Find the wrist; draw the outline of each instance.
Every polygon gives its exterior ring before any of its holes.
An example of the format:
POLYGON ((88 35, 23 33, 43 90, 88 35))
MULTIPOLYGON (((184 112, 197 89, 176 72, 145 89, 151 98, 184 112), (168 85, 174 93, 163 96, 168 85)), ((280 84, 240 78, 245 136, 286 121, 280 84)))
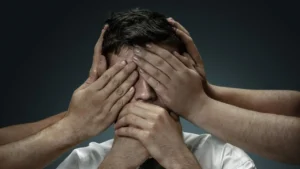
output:
POLYGON ((109 153, 105 158, 101 164, 99 168, 100 169, 135 169, 139 166, 132 165, 132 161, 129 161, 131 160, 125 158, 125 155, 121 155, 119 151, 116 151, 112 149, 109 153))
POLYGON ((190 122, 199 127, 203 127, 201 126, 206 122, 210 112, 213 107, 214 106, 215 106, 217 101, 210 97, 207 96, 205 100, 206 101, 198 101, 198 102, 197 106, 195 106, 192 113, 191 112, 187 118, 186 116, 186 120, 190 121, 190 122))
POLYGON ((186 114, 187 116, 185 117, 183 117, 189 121, 191 121, 193 117, 197 115, 202 112, 203 112, 203 110, 207 104, 211 99, 205 92, 201 92, 203 93, 198 94, 196 98, 192 99, 194 100, 190 107, 189 108, 188 113, 186 114))
POLYGON ((219 100, 220 96, 221 98, 220 93, 221 95, 220 89, 221 87, 208 83, 207 84, 206 86, 205 84, 204 90, 207 95, 208 96, 216 100, 219 100))
POLYGON ((166 168, 169 169, 181 169, 198 168, 199 164, 198 163, 194 156, 186 146, 180 150, 179 153, 177 153, 171 157, 169 158, 171 158, 166 164, 166 168))
POLYGON ((87 132, 85 132, 83 131, 81 126, 77 124, 80 124, 75 121, 77 120, 72 119, 71 116, 65 116, 64 118, 60 120, 60 122, 64 127, 66 132, 70 133, 72 136, 72 140, 73 142, 77 142, 77 144, 91 137, 90 136, 87 132))

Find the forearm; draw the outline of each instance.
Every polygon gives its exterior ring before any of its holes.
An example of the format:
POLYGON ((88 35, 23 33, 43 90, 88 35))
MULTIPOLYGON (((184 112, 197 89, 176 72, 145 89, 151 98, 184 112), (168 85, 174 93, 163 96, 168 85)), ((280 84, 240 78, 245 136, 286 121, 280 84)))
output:
POLYGON ((114 155, 118 153, 116 152, 117 153, 111 152, 110 152, 105 158, 100 165, 98 169, 135 169, 139 166, 134 167, 129 165, 129 163, 132 161, 128 160, 121 160, 125 158, 123 157, 118 156, 120 155, 114 155))
POLYGON ((224 103, 211 99, 202 107, 201 112, 193 113, 188 119, 193 123, 225 141, 249 151, 274 160, 278 160, 283 162, 296 163, 300 164, 300 118, 258 112, 244 109, 224 103))
POLYGON ((149 155, 146 149, 140 144, 138 140, 135 140, 131 138, 123 137, 117 137, 115 136, 113 145, 111 150, 100 165, 98 169, 135 169, 137 168, 144 162, 148 159, 149 155))
POLYGON ((197 169, 201 169, 201 167, 194 155, 189 151, 187 147, 186 147, 179 153, 176 154, 178 155, 174 155, 175 158, 169 162, 168 167, 165 169, 192 169, 190 168, 197 169))
POLYGON ((208 84, 206 91, 209 96, 217 100, 225 103, 230 104, 243 108, 260 112, 285 115, 292 116, 296 116, 300 117, 300 92, 295 91, 281 90, 253 90, 243 89, 224 87, 208 84))
POLYGON ((10 126, 2 128, 0 128, 0 145, 2 145, 14 142, 20 140, 29 136, 37 133, 43 129, 55 123, 64 117, 65 113, 66 112, 62 112, 62 113, 55 115, 37 122, 22 124, 10 126))
POLYGON ((67 119, 63 119, 36 134, 26 138, 6 145, 0 146, 0 159, 1 163, 0 168, 2 169, 12 168, 16 169, 31 168, 44 168, 48 164, 59 156, 65 151, 79 143, 82 140, 79 140, 72 128, 71 128, 67 119))

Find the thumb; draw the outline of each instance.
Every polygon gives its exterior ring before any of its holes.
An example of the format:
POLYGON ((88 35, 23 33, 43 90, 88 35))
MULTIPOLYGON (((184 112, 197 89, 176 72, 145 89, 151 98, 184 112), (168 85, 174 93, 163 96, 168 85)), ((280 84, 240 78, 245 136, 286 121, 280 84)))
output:
POLYGON ((99 61, 95 63, 97 65, 95 65, 97 73, 96 75, 99 77, 107 70, 107 61, 105 56, 104 55, 100 55, 99 57, 99 61))

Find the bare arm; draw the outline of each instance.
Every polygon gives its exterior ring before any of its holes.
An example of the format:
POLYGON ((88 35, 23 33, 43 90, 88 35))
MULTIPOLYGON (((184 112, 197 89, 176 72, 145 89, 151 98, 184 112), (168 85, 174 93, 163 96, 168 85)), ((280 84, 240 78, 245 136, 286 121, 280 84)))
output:
POLYGON ((290 163, 300 164, 300 118, 259 112, 241 108, 218 101, 208 98, 203 105, 203 107, 198 109, 200 111, 190 114, 192 115, 186 118, 193 123, 225 141, 249 151, 274 160, 290 163))
POLYGON ((123 155, 119 156, 118 153, 113 151, 108 154, 108 155, 107 155, 100 165, 98 169, 135 169, 138 167, 132 167, 130 163, 132 163, 133 162, 129 159, 131 158, 125 159, 123 155))
POLYGON ((68 120, 63 119, 51 126, 25 139, 8 144, 0 146, 0 159, 1 163, 0 168, 3 169, 12 168, 16 169, 31 168, 43 168, 52 161, 60 155, 65 151, 74 146, 80 141, 75 133, 70 126, 68 120))
POLYGON ((45 119, 41 120, 37 122, 22 124, 10 126, 2 128, 0 128, 0 145, 2 145, 14 142, 20 140, 29 136, 37 133, 43 129, 55 123, 64 117, 64 116, 66 112, 63 112, 45 119))
MULTIPOLYGON (((193 67, 199 74, 202 78, 202 82, 205 92, 196 104, 192 111, 189 111, 190 115, 183 116, 196 125, 208 131, 214 135, 230 143, 250 151, 274 160, 291 163, 295 163, 300 164, 300 120, 299 116, 300 112, 300 93, 295 91, 278 91, 256 90, 235 89, 210 85, 206 86, 206 80, 203 62, 199 53, 188 31, 179 23, 172 19, 167 19, 176 29, 176 33, 182 40, 185 43, 187 51, 192 58, 193 67), (207 97, 205 93, 210 97, 214 98, 212 99, 207 97)), ((186 65, 189 65, 190 60, 186 65)))
POLYGON ((267 113, 279 114, 283 115, 300 117, 300 92, 296 91, 282 90, 258 90, 240 89, 236 88, 222 87, 214 85, 209 84, 206 91, 209 96, 215 99, 225 103, 234 105, 243 108, 256 111, 267 113))

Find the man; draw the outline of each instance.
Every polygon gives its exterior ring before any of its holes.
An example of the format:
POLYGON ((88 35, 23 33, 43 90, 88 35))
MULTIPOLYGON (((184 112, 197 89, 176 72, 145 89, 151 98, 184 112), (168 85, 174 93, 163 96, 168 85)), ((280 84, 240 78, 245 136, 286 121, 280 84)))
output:
MULTIPOLYGON (((168 85, 171 78, 181 79, 181 83, 186 86, 182 91, 176 90, 176 96, 188 101, 171 107, 166 106, 168 103, 160 99, 160 93, 154 91, 150 85, 152 81, 146 82, 143 70, 138 67, 139 77, 134 85, 135 93, 131 101, 122 110, 115 125, 116 132, 116 136, 114 140, 110 140, 100 144, 96 143, 91 143, 88 147, 75 149, 60 165, 58 169, 77 168, 85 168, 89 169, 98 168, 135 168, 139 167, 144 168, 158 168, 162 167, 167 169, 180 168, 185 168, 204 169, 209 168, 236 169, 241 168, 246 169, 255 168, 253 161, 240 149, 229 144, 223 142, 208 134, 203 135, 199 135, 188 133, 182 133, 179 117, 170 110, 179 108, 185 111, 193 111, 196 107, 198 100, 192 93, 200 90, 201 76, 193 69, 184 65, 181 61, 184 57, 179 54, 185 52, 185 47, 181 40, 177 37, 171 24, 167 22, 166 17, 158 13, 145 10, 134 9, 127 12, 121 12, 113 14, 106 22, 109 26, 104 36, 103 47, 103 53, 107 58, 109 66, 113 66, 117 63, 125 60, 129 63, 133 61, 138 65, 143 66, 139 60, 143 58, 153 60, 158 64, 165 65, 166 74, 159 75, 164 82, 160 85, 168 85), (122 137, 122 130, 126 131, 126 127, 133 127, 138 134, 144 138, 137 138, 132 135, 127 137, 122 137), (175 54, 166 59, 170 63, 165 63, 158 53, 171 53, 175 51, 175 54), (147 48, 154 50, 149 54, 141 47, 147 44, 147 48), (148 43, 153 43, 150 47, 148 43)), ((151 70, 154 67, 149 64, 146 68, 151 70)))
MULTIPOLYGON (((293 91, 284 91, 252 90, 229 88, 212 85, 206 81, 203 65, 200 55, 187 30, 176 21, 169 19, 169 22, 176 28, 176 33, 186 45, 187 50, 195 62, 195 65, 185 58, 183 60, 185 64, 196 69, 199 74, 203 77, 203 89, 204 93, 210 101, 206 103, 213 103, 198 109, 203 111, 194 112, 192 116, 187 116, 183 113, 174 111, 191 122, 225 141, 243 148, 257 154, 273 160, 294 164, 300 164, 300 146, 299 142, 300 122, 299 118, 300 98, 299 92, 293 91), (204 107, 208 108, 209 111, 204 111, 204 107)), ((62 136, 58 127, 53 127, 60 123, 60 120, 68 117, 67 111, 37 122, 6 127, 0 129, 0 159, 1 163, 0 168, 41 168, 46 165, 57 157, 63 152, 77 144, 76 137, 71 139, 67 134, 57 140, 56 144, 47 144, 47 138, 56 137, 57 133, 62 136), (72 144, 67 144, 63 140, 76 142, 72 144), (32 159, 36 159, 35 163, 31 163, 32 159), (46 144, 50 146, 43 146, 46 144)), ((101 54, 101 35, 95 47, 94 59, 89 78, 88 84, 93 83, 103 72, 106 68, 105 59, 101 54)), ((89 104, 90 100, 86 102, 81 100, 82 105, 89 104)), ((207 99, 203 99, 199 104, 203 105, 207 99)), ((86 113, 92 116, 97 114, 86 113)), ((73 130, 66 130, 67 133, 73 130)), ((86 125, 92 125, 91 122, 86 125)))

